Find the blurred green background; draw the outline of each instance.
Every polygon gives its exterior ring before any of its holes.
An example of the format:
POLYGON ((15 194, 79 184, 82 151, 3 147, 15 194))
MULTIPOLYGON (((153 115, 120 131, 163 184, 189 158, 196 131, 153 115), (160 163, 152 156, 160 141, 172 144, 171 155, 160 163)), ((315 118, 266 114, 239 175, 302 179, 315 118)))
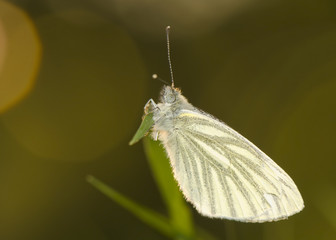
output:
POLYGON ((336 239, 336 159, 335 155, 336 133, 336 4, 334 0, 307 1, 229 0, 192 1, 184 0, 161 1, 121 0, 0 0, 0 240, 77 239, 167 239, 159 233, 142 223, 127 211, 96 190, 85 181, 86 174, 93 175, 137 202, 166 215, 166 209, 156 185, 146 159, 142 143, 129 147, 128 142, 140 124, 144 105, 149 98, 157 99, 162 83, 150 78, 154 72, 167 81, 170 79, 166 53, 165 26, 171 25, 171 43, 175 82, 192 104, 223 120, 253 142, 276 161, 294 179, 305 201, 305 210, 285 221, 261 224, 250 224, 204 218, 192 210, 195 223, 219 239, 274 239, 336 239))

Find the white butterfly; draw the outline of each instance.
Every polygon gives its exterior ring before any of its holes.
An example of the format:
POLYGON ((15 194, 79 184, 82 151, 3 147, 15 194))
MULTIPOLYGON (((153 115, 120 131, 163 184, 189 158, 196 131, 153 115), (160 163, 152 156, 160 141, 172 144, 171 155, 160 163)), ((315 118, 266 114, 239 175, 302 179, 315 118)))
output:
MULTIPOLYGON (((161 141, 168 155, 175 177, 184 196, 197 210, 201 214, 208 217, 229 219, 246 222, 263 222, 284 219, 302 210, 304 206, 303 200, 293 180, 275 162, 248 140, 223 122, 191 105, 178 89, 174 87, 173 76, 172 79, 172 86, 164 86, 161 95, 161 102, 156 104, 151 98, 145 106, 145 114, 152 114, 152 137, 161 141)), ((169 37, 168 39, 168 54, 169 52, 169 37)), ((169 29, 167 27, 167 38, 169 29)))

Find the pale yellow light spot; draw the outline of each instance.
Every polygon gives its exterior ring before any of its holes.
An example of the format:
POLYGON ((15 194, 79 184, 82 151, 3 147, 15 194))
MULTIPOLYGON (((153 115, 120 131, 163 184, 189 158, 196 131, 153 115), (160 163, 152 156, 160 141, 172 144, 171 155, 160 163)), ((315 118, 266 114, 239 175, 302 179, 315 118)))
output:
POLYGON ((0 113, 5 111, 26 96, 33 87, 40 62, 41 51, 40 42, 36 33, 35 27, 27 15, 21 10, 7 2, 1 0, 0 5, 0 113))

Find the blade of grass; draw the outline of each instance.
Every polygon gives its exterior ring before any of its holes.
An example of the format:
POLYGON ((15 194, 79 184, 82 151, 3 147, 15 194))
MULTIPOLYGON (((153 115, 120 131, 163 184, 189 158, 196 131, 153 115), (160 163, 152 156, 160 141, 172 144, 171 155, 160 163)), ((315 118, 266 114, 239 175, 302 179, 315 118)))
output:
POLYGON ((154 123, 153 117, 153 113, 147 113, 149 114, 145 115, 140 126, 130 142, 129 141, 129 145, 132 145, 139 141, 139 140, 145 136, 153 125, 154 123))
POLYGON ((144 147, 147 158, 156 182, 158 186, 164 201, 169 211, 171 222, 177 232, 191 239, 196 236, 193 224, 193 220, 191 215, 190 210, 185 201, 181 193, 173 176, 172 170, 165 152, 163 148, 158 144, 160 143, 153 141, 151 138, 147 137, 144 140, 144 147))
POLYGON ((108 186, 104 183, 94 177, 90 175, 87 177, 87 181, 94 187, 108 197, 135 215, 139 219, 164 235, 173 239, 176 235, 174 229, 168 219, 164 216, 152 210, 140 205, 119 193, 115 190, 108 186))

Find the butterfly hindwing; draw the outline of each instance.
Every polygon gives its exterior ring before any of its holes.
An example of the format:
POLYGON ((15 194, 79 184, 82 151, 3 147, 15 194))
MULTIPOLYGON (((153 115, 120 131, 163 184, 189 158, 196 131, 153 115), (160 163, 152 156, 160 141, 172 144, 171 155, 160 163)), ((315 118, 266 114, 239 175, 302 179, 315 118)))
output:
POLYGON ((273 161, 253 144, 233 129, 210 115, 198 110, 193 110, 181 110, 174 120, 174 129, 170 131, 161 139, 169 156, 175 177, 186 199, 191 202, 200 213, 210 217, 231 219, 240 221, 257 222, 271 221, 286 218, 303 209, 303 200, 295 184, 289 176, 273 161))

